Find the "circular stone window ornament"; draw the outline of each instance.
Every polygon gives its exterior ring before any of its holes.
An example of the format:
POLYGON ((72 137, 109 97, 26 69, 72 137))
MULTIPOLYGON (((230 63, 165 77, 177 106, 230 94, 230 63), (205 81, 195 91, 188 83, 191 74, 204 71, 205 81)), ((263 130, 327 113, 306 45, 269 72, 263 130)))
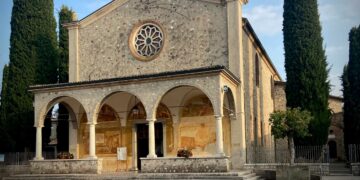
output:
POLYGON ((133 56, 137 59, 143 61, 149 61, 155 59, 160 53, 163 47, 164 41, 164 34, 162 29, 159 24, 156 23, 152 21, 147 21, 135 26, 135 27, 132 31, 129 41, 130 49, 133 56))

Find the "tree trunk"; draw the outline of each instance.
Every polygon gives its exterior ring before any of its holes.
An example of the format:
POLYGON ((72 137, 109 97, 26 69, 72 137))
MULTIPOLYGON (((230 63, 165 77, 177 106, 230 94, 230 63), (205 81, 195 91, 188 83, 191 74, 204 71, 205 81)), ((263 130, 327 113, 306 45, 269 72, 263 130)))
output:
POLYGON ((294 140, 292 136, 289 136, 288 139, 288 146, 290 154, 290 164, 291 166, 294 165, 295 155, 295 151, 294 140))

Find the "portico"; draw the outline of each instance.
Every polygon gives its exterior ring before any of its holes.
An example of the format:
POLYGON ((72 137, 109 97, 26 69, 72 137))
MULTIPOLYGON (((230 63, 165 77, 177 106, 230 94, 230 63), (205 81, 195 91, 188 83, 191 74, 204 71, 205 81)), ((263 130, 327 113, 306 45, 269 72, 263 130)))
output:
POLYGON ((34 86, 30 89, 35 95, 35 114, 36 118, 35 125, 37 129, 36 161, 44 161, 42 154, 42 137, 41 130, 44 125, 44 117, 56 103, 62 103, 67 105, 71 120, 75 120, 76 127, 70 127, 70 137, 69 152, 73 154, 76 159, 87 159, 91 160, 102 159, 103 167, 109 171, 114 170, 110 163, 116 161, 116 153, 113 148, 126 147, 129 152, 128 159, 125 163, 133 170, 138 169, 138 159, 143 158, 155 159, 159 156, 166 157, 176 157, 177 149, 188 148, 192 150, 195 157, 223 157, 231 155, 231 124, 241 120, 233 115, 236 114, 234 98, 231 89, 236 87, 239 82, 226 68, 219 66, 218 67, 195 69, 190 72, 184 71, 173 72, 166 75, 157 74, 140 77, 133 77, 100 81, 42 86, 34 86), (146 124, 148 134, 147 138, 148 148, 146 157, 139 157, 137 124, 146 124), (161 140, 157 138, 155 126, 157 122, 161 123, 161 140), (193 131, 204 133, 201 137, 191 135, 193 131), (110 136, 112 142, 107 142, 110 136))

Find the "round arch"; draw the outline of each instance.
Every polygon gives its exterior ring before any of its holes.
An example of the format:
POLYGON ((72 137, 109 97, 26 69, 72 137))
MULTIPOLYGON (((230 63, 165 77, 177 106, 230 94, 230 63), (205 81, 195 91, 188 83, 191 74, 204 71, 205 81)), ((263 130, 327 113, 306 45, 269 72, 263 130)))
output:
POLYGON ((49 111, 57 104, 61 104, 60 103, 64 105, 68 111, 70 116, 72 116, 72 118, 76 119, 76 123, 80 121, 76 115, 80 113, 75 111, 77 105, 79 109, 85 113, 86 116, 86 112, 84 107, 79 100, 73 97, 63 95, 65 96, 60 96, 53 98, 41 108, 37 115, 39 117, 34 120, 36 120, 35 125, 42 127, 44 124, 44 118, 49 111))
MULTIPOLYGON (((126 113, 126 114, 122 116, 125 118, 127 117, 127 112, 132 108, 131 103, 134 96, 134 104, 137 102, 143 102, 141 97, 136 93, 127 91, 114 90, 103 97, 102 96, 101 100, 96 107, 95 111, 97 115, 99 113, 103 105, 106 104, 110 106, 118 113, 126 113), (124 95, 127 97, 123 98, 124 101, 128 101, 124 104, 126 104, 126 108, 120 108, 114 103, 116 102, 107 102, 112 99, 111 98, 115 96, 115 97, 118 95, 124 95)), ((119 118, 121 118, 120 116, 119 118)))
MULTIPOLYGON (((216 112, 215 109, 216 109, 215 107, 216 103, 215 102, 214 97, 210 96, 207 92, 200 87, 196 85, 190 84, 183 84, 179 85, 173 86, 164 90, 157 99, 154 105, 152 112, 155 113, 157 108, 159 105, 162 99, 170 92, 178 88, 185 87, 191 87, 196 89, 203 93, 210 101, 212 108, 213 106, 214 112, 216 112)), ((183 101, 182 103, 184 103, 183 101)))
POLYGON ((233 92, 230 87, 226 86, 228 88, 225 88, 223 98, 223 109, 224 109, 226 110, 224 111, 228 113, 223 113, 225 115, 229 114, 227 115, 231 116, 229 117, 236 116, 236 112, 235 101, 234 97, 233 92))

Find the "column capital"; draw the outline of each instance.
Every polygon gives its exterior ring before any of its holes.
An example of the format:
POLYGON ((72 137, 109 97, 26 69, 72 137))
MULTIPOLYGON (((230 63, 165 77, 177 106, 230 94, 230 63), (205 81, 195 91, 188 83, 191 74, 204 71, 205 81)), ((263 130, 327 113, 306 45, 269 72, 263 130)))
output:
POLYGON ((43 128, 45 126, 43 125, 34 125, 35 128, 43 128))
POLYGON ((151 122, 155 122, 157 120, 155 119, 146 119, 146 121, 151 122))
POLYGON ((216 119, 220 118, 219 119, 223 117, 223 115, 214 115, 216 119))

